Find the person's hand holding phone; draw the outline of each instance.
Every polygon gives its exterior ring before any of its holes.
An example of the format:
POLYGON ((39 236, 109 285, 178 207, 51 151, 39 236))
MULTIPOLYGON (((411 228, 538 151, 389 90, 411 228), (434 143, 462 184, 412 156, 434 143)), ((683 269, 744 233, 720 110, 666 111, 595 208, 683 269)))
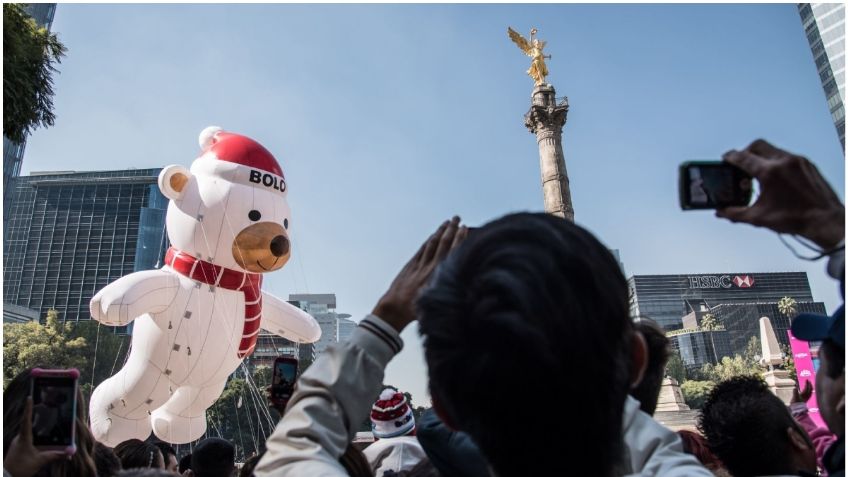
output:
POLYGON ((44 466, 51 462, 67 457, 65 451, 53 450, 39 450, 33 445, 32 430, 33 399, 28 396, 19 434, 13 439, 5 456, 3 466, 13 477, 30 477, 40 470, 44 466))
POLYGON ((760 185, 760 194, 753 206, 729 207, 717 210, 716 216, 730 220, 768 228, 776 232, 800 235, 812 241, 825 250, 834 249, 845 237, 845 209, 839 198, 814 165, 805 158, 780 149, 759 138, 742 151, 731 150, 723 155, 725 161, 738 167, 757 179, 760 185))
POLYGON ((422 287, 426 285, 436 267, 448 254, 452 249, 464 240, 468 232, 467 227, 459 225, 461 219, 455 216, 449 221, 444 222, 435 233, 430 236, 411 259, 398 274, 383 297, 379 300, 372 313, 380 318, 400 332, 410 323, 415 320, 414 304, 422 287))

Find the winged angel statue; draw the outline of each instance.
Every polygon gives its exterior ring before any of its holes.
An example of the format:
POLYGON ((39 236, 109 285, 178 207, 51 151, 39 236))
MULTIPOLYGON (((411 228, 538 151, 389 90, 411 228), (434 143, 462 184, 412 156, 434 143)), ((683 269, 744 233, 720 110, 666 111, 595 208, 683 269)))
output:
POLYGON ((508 26, 508 33, 511 40, 518 45, 521 50, 532 59, 531 65, 527 72, 530 77, 534 79, 536 87, 545 83, 545 79, 548 74, 548 70, 545 62, 545 58, 551 59, 550 55, 546 56, 542 53, 547 42, 538 40, 535 36, 537 32, 536 28, 530 29, 530 41, 508 26))

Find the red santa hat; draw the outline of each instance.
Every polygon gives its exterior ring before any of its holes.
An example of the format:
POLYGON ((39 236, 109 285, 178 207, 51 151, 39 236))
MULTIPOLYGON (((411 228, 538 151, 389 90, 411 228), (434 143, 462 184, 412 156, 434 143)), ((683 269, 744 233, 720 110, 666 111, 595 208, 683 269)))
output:
POLYGON ((415 428, 415 423, 412 411, 406 398, 403 394, 392 388, 386 388, 381 393, 378 400, 373 404, 370 416, 372 424, 372 432, 375 438, 387 438, 400 436, 410 434, 415 428))
POLYGON ((285 177, 279 164, 272 154, 264 147, 253 139, 239 134, 223 131, 221 127, 211 126, 204 129, 199 136, 199 143, 203 157, 215 156, 216 159, 246 167, 249 171, 237 175, 252 185, 268 187, 285 192, 285 177))

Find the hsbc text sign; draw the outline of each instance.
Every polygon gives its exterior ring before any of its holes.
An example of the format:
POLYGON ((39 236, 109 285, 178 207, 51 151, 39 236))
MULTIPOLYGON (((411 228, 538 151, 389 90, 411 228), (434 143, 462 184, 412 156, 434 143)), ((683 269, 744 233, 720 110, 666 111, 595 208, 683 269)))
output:
POLYGON ((747 275, 703 275, 701 276, 688 276, 690 288, 699 289, 720 289, 718 288, 728 289, 733 287, 744 288, 751 288, 754 284, 754 277, 747 275))

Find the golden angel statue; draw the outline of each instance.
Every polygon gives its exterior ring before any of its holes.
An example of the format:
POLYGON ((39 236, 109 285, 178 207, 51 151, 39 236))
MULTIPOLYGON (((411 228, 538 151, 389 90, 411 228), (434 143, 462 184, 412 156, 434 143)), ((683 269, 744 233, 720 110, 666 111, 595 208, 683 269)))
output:
POLYGON ((532 58, 531 67, 527 70, 527 74, 534 79, 536 86, 544 84, 546 77, 549 73, 545 62, 545 58, 551 59, 550 55, 545 56, 543 52, 546 42, 538 40, 535 36, 537 32, 536 28, 530 29, 530 41, 508 26, 508 34, 511 40, 518 45, 525 54, 532 58))

